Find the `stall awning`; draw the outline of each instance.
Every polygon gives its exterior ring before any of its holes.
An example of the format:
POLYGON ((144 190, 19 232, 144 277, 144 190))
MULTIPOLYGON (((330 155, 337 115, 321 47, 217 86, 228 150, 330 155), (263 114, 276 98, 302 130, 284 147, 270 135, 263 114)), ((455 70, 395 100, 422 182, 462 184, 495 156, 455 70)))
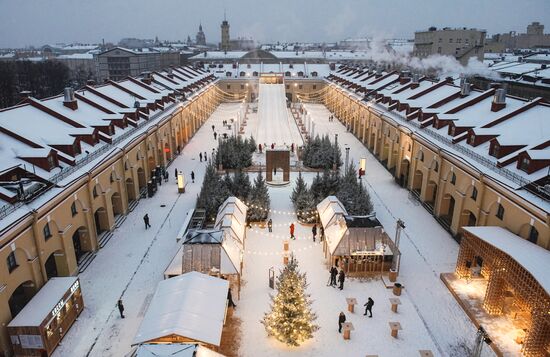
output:
POLYGON ((133 345, 142 344, 156 340, 166 336, 175 335, 191 340, 219 346, 226 312, 226 302, 229 286, 228 281, 197 272, 189 272, 177 277, 161 281, 158 285, 144 318, 134 339, 133 345))
POLYGON ((73 287, 78 288, 77 277, 56 277, 49 280, 38 292, 32 299, 7 326, 10 327, 17 327, 40 326, 43 321, 49 317, 53 317, 54 310, 59 303, 63 302, 62 299, 66 292, 70 290, 73 287))
POLYGON ((242 245, 244 244, 246 225, 247 206, 236 197, 229 197, 220 207, 215 222, 215 228, 228 233, 242 245))
POLYGON ((319 214, 320 218, 322 224, 325 229, 332 224, 336 223, 335 221, 341 217, 347 215, 347 211, 340 201, 334 196, 328 196, 322 201, 317 205, 317 210, 319 214))
POLYGON ((533 276, 545 291, 550 295, 550 258, 550 252, 545 249, 522 238, 501 227, 491 226, 483 226, 478 227, 462 227, 465 231, 498 249, 512 258, 533 276))

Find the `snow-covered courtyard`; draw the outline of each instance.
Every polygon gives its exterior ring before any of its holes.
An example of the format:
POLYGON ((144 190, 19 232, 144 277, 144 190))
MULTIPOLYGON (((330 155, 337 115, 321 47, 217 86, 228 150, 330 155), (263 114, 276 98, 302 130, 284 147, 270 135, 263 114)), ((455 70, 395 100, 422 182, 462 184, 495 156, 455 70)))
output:
MULTIPOLYGON (((476 329, 440 279, 439 273, 454 271, 458 245, 424 208, 409 198, 408 191, 399 187, 391 175, 368 151, 364 146, 337 121, 328 122, 329 111, 322 105, 308 105, 308 109, 316 123, 316 134, 337 134, 341 148, 350 147, 350 160, 357 163, 360 158, 367 158, 366 175, 363 179, 374 203, 377 216, 392 237, 398 217, 407 223, 399 245, 402 253, 401 272, 397 280, 405 286, 398 312, 392 313, 388 299, 394 295, 380 280, 347 280, 343 291, 327 286, 328 270, 324 263, 321 245, 311 241, 311 227, 296 225, 297 241, 290 241, 290 249, 295 252, 301 271, 307 273, 313 311, 317 313, 319 329, 311 340, 296 348, 287 347, 268 337, 260 320, 269 308, 269 294, 275 292, 268 287, 268 269, 273 266, 277 270, 282 267, 283 238, 288 234, 288 226, 295 218, 289 196, 297 173, 291 173, 291 186, 270 188, 273 234, 255 226, 247 232, 241 299, 237 301, 236 316, 242 320, 240 356, 363 356, 368 355, 391 356, 419 356, 418 350, 431 350, 435 356, 464 356, 461 344, 472 347, 476 329), (350 340, 344 340, 338 332, 338 315, 342 310, 355 327, 350 340), (369 296, 374 299, 373 318, 363 316, 363 305, 369 296), (403 329, 396 340, 390 336, 389 321, 399 321, 403 329), (355 297, 358 301, 354 315, 347 311, 345 297, 355 297)), ((239 109, 236 104, 222 104, 191 140, 171 165, 169 171, 183 170, 187 177, 186 193, 179 195, 172 175, 170 183, 164 183, 154 197, 142 200, 120 228, 116 229, 112 239, 80 277, 85 304, 85 309, 55 352, 54 356, 124 356, 130 352, 132 341, 159 281, 178 248, 175 238, 188 210, 194 207, 204 174, 205 162, 199 162, 198 152, 207 152, 209 157, 217 142, 213 138, 212 127, 221 128, 223 120, 235 118, 239 109), (116 305, 118 298, 124 300, 126 319, 120 319, 116 305), (150 215, 152 228, 144 230, 142 218, 146 212, 150 215), (195 184, 188 178, 191 171, 196 172, 195 184)), ((257 117, 253 129, 268 135, 274 131, 271 123, 265 127, 257 117)), ((315 174, 307 172, 303 177, 310 183, 315 174)), ((491 354, 490 348, 484 347, 486 354, 491 354)))

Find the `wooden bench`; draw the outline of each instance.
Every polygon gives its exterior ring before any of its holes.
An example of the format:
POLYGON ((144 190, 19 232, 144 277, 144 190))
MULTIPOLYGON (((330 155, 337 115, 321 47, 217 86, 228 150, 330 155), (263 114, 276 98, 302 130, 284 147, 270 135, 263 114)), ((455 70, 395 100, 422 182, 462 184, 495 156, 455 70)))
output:
POLYGON ((391 331, 391 336, 395 338, 398 338, 398 331, 401 330, 402 330, 402 328, 399 322, 389 322, 389 324, 391 331))
POLYGON ((398 307, 401 303, 400 299, 398 298, 389 298, 389 300, 391 304, 391 310, 395 313, 397 313, 398 307))

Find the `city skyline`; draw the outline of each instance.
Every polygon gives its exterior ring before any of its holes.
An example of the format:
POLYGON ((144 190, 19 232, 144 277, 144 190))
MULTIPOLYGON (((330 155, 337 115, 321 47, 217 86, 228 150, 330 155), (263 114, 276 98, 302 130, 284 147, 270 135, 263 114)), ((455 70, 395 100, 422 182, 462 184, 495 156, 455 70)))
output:
POLYGON ((178 40, 185 41, 189 35, 193 38, 201 22, 208 43, 218 43, 220 39, 220 25, 226 9, 231 37, 252 37, 259 42, 332 42, 343 39, 359 37, 412 38, 415 31, 426 29, 431 26, 442 27, 473 27, 487 30, 488 35, 513 31, 524 32, 527 25, 537 20, 548 27, 550 22, 550 4, 543 0, 532 0, 521 2, 506 0, 498 2, 465 0, 459 3, 451 3, 429 0, 410 2, 399 0, 389 3, 378 0, 367 1, 349 0, 319 6, 317 2, 309 0, 296 3, 286 0, 275 3, 240 0, 229 2, 217 0, 186 4, 173 0, 164 1, 162 6, 141 0, 135 1, 129 7, 121 0, 95 2, 59 0, 52 4, 33 0, 22 3, 10 0, 2 0, 0 19, 0 47, 15 48, 56 43, 99 43, 103 40, 114 43, 125 37, 152 38, 174 41, 178 40))

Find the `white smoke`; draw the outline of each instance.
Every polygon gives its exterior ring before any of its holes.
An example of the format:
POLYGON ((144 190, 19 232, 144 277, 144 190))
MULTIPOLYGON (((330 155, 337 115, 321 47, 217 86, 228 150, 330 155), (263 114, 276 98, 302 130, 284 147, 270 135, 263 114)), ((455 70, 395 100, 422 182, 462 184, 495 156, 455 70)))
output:
POLYGON ((364 57, 378 65, 389 65, 395 68, 412 70, 411 71, 424 74, 434 74, 440 77, 447 77, 445 76, 457 77, 461 74, 468 76, 472 76, 477 75, 493 79, 498 79, 498 75, 487 66, 474 57, 470 58, 466 66, 463 65, 453 57, 436 54, 423 58, 413 57, 411 51, 412 48, 404 49, 399 47, 408 47, 404 46, 398 46, 394 49, 387 45, 387 40, 380 38, 376 38, 371 40, 368 48, 358 49, 366 52, 364 57))

